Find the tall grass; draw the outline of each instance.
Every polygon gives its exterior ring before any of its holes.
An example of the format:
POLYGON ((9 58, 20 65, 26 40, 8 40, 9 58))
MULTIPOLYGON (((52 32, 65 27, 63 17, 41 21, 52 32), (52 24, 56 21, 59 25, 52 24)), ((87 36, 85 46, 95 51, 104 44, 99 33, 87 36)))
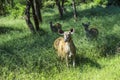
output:
POLYGON ((20 19, 12 19, 8 17, 1 17, 0 20, 0 80, 74 80, 80 80, 78 79, 85 80, 115 80, 119 80, 120 70, 120 60, 119 52, 116 52, 116 49, 120 47, 120 19, 120 8, 118 7, 103 8, 99 7, 94 7, 96 8, 84 9, 79 9, 78 7, 78 13, 79 15, 77 23, 73 21, 71 9, 70 7, 68 11, 65 15, 64 20, 59 20, 59 17, 56 9, 54 10, 44 10, 45 14, 43 14, 43 19, 44 19, 43 23, 39 27, 46 31, 42 35, 38 33, 34 34, 31 34, 24 20, 20 19), (62 62, 58 60, 56 53, 53 47, 53 43, 56 38, 60 36, 60 35, 51 32, 49 26, 49 22, 51 21, 56 22, 60 22, 63 26, 63 30, 68 30, 71 28, 75 28, 75 33, 73 36, 73 40, 75 44, 77 49, 76 64, 76 68, 67 68, 64 61, 62 62), (94 27, 98 29, 99 31, 99 35, 97 40, 89 40, 85 37, 85 33, 83 28, 81 24, 83 22, 91 22, 91 26, 89 27, 94 27))

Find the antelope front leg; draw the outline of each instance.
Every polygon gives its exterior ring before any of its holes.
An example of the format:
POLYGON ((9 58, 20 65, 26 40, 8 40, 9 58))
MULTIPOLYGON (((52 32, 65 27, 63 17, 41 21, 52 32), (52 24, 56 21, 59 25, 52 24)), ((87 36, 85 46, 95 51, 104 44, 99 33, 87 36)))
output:
POLYGON ((75 67, 75 56, 73 56, 73 67, 75 67))
POLYGON ((66 55, 66 64, 68 68, 68 55, 66 55))

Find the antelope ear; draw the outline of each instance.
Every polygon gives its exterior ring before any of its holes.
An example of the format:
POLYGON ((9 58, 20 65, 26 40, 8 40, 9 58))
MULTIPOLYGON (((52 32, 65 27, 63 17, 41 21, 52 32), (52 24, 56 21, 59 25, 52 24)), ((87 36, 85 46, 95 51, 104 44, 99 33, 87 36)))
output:
POLYGON ((59 28, 58 33, 61 35, 65 34, 64 33, 64 31, 60 29, 59 28))
POLYGON ((73 28, 71 29, 70 30, 70 31, 72 35, 75 31, 75 29, 73 28))

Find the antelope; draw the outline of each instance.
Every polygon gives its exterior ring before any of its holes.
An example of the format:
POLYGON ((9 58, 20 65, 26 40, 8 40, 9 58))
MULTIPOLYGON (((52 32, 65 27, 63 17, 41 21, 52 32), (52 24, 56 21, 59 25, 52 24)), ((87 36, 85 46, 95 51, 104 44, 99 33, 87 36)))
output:
POLYGON ((54 42, 54 47, 56 50, 58 57, 62 58, 61 59, 61 60, 65 59, 66 60, 66 64, 68 68, 69 60, 71 58, 73 65, 74 68, 75 66, 75 62, 76 48, 73 42, 71 35, 72 34, 74 33, 74 29, 70 29, 69 31, 65 31, 65 32, 61 30, 59 30, 59 34, 63 35, 63 37, 61 37, 57 38, 54 42))
POLYGON ((93 38, 97 38, 99 31, 98 33, 98 29, 94 28, 91 28, 89 29, 90 22, 86 23, 82 23, 82 24, 84 27, 86 33, 86 37, 93 38))
POLYGON ((62 25, 59 23, 57 23, 53 25, 52 21, 51 23, 50 21, 50 27, 52 32, 59 32, 57 31, 62 29, 62 25))

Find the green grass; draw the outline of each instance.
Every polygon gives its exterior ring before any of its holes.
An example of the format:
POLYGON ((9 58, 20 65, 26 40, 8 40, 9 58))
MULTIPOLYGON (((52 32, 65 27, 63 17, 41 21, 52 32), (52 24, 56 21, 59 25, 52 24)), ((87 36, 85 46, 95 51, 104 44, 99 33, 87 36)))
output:
POLYGON ((42 12, 44 12, 43 17, 44 21, 43 22, 39 27, 46 31, 45 32, 42 36, 38 33, 34 34, 31 34, 25 22, 25 20, 19 19, 13 19, 9 17, 0 17, 0 80, 118 80, 120 79, 119 74, 120 76, 120 53, 115 50, 120 46, 120 8, 118 7, 112 7, 106 8, 96 7, 94 8, 88 8, 86 9, 82 8, 78 8, 78 13, 79 15, 77 23, 73 21, 72 15, 71 8, 68 9, 68 14, 65 14, 64 20, 59 20, 59 17, 57 13, 57 10, 47 9, 42 12), (64 62, 59 61, 53 47, 53 43, 56 38, 60 36, 56 34, 51 32, 49 27, 49 23, 52 19, 53 22, 59 22, 63 25, 63 29, 65 30, 69 30, 71 28, 75 28, 75 34, 73 34, 73 40, 77 48, 76 64, 76 68, 69 67, 71 68, 67 68, 64 62), (84 30, 82 26, 82 22, 91 22, 91 27, 95 27, 98 28, 99 32, 99 36, 97 40, 91 41, 86 40, 84 30))

